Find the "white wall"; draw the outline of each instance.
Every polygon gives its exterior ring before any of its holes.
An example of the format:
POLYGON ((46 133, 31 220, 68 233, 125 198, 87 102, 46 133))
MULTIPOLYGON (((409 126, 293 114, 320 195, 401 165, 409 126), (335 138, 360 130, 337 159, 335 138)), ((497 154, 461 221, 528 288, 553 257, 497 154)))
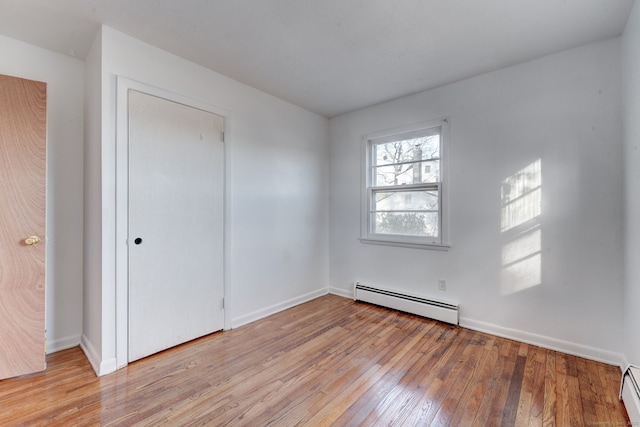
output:
POLYGON ((623 298, 622 271, 622 156, 620 58, 620 39, 593 44, 330 119, 331 162, 330 253, 330 282, 334 292, 348 295, 355 280, 461 303, 462 325, 619 364, 624 344, 621 331, 623 298), (451 250, 447 252, 369 245, 359 243, 362 134, 449 115, 450 119, 450 222, 451 250), (503 255, 514 245, 501 231, 501 185, 506 178, 536 161, 542 162, 542 213, 537 219, 541 233, 521 240, 521 256, 529 270, 515 273, 503 267, 503 255), (438 291, 437 278, 447 279, 447 292, 438 291))
POLYGON ((81 61, 30 45, 20 41, 0 36, 0 73, 35 80, 46 82, 48 95, 47 186, 47 264, 46 268, 47 296, 46 307, 47 351, 51 352, 74 346, 79 343, 82 330, 82 252, 83 230, 82 226, 83 132, 83 87, 77 83, 82 81, 84 65, 81 61))
POLYGON ((89 244, 101 252, 101 269, 87 285, 87 292, 101 296, 85 300, 86 316, 99 317, 90 321, 99 326, 100 333, 87 338, 87 345, 96 349, 98 359, 92 362, 101 374, 111 370, 116 349, 115 322, 115 162, 116 76, 118 75, 220 107, 230 112, 226 136, 226 221, 226 283, 229 326, 235 327, 326 292, 328 284, 328 120, 106 27, 101 31, 102 110, 100 163, 91 166, 101 169, 101 201, 94 200, 86 209, 99 211, 102 231, 102 242, 89 244))
POLYGON ((622 39, 623 53, 624 117, 624 126, 625 214, 625 329, 625 356, 630 363, 640 366, 640 251, 640 166, 640 119, 640 5, 636 2, 628 19, 622 39))

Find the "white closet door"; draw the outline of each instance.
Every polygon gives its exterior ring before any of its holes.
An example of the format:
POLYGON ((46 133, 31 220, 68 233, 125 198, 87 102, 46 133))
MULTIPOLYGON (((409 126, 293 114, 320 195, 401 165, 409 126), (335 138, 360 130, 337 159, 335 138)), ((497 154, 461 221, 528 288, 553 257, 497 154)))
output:
POLYGON ((224 325, 223 300, 223 203, 224 173, 223 118, 214 114, 143 93, 131 90, 129 94, 129 234, 128 238, 129 258, 129 362, 221 329, 224 325))

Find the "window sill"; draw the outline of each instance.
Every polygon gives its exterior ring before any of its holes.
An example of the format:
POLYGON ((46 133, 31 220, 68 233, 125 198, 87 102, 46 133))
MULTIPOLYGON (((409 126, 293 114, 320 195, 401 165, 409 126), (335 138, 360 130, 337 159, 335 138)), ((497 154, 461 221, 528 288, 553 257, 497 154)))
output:
POLYGON ((428 250, 443 251, 447 251, 452 247, 448 244, 426 243, 419 243, 402 241, 365 238, 359 238, 360 242, 364 244, 378 245, 382 245, 400 247, 428 250))

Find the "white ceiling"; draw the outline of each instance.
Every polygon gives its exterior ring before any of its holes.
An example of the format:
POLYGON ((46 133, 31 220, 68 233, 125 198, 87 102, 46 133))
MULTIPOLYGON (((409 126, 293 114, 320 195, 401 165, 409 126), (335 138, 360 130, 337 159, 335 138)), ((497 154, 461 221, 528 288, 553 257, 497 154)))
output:
POLYGON ((0 0, 0 34, 83 59, 101 23, 290 102, 328 117, 445 84, 584 44, 616 36, 622 31, 634 0, 0 0))

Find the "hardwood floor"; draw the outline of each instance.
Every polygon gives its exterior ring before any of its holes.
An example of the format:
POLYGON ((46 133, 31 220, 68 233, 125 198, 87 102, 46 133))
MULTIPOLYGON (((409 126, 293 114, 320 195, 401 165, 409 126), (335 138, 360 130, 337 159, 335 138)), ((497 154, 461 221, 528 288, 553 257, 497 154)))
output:
POLYGON ((237 329, 205 337, 133 363, 118 372, 97 379, 80 349, 74 348, 49 355, 47 372, 0 382, 0 425, 52 426, 103 425, 107 426, 152 425, 190 426, 203 425, 351 426, 355 425, 462 426, 547 426, 628 425, 625 409, 618 399, 619 368, 517 342, 329 295, 237 329))

